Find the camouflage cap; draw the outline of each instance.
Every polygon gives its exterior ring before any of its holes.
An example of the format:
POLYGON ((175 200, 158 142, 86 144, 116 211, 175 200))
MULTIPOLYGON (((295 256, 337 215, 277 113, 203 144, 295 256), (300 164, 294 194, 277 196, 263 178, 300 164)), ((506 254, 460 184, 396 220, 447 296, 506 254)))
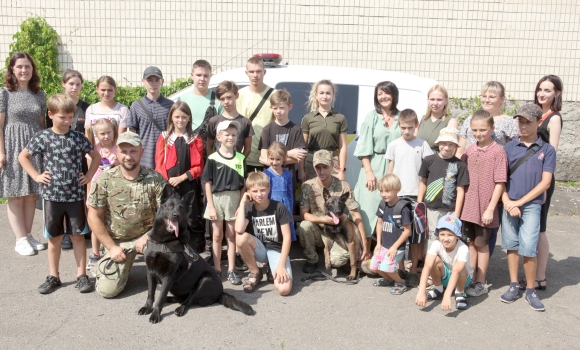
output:
POLYGON ((128 143, 134 146, 141 146, 142 144, 141 140, 138 134, 135 133, 130 131, 126 131, 128 132, 121 133, 119 136, 116 144, 119 145, 123 143, 128 143))
POLYGON ((537 105, 533 103, 528 103, 518 108, 517 112, 514 116, 515 119, 519 116, 523 117, 530 121, 535 121, 540 120, 542 116, 542 112, 541 108, 537 105))
POLYGON ((313 166, 315 166, 319 164, 324 164, 322 165, 331 166, 332 164, 332 154, 330 151, 326 150, 320 150, 316 152, 315 152, 313 156, 313 166))

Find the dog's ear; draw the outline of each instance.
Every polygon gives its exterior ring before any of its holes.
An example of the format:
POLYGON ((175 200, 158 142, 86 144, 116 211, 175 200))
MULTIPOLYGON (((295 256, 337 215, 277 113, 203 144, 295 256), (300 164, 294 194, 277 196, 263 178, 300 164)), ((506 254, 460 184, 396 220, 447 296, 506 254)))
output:
POLYGON ((189 192, 183 196, 182 201, 186 202, 188 208, 194 203, 196 195, 195 191, 191 191, 189 192))
POLYGON ((323 198, 325 202, 331 197, 330 193, 327 188, 323 187, 323 198))
POLYGON ((168 184, 166 184, 163 189, 161 196, 161 200, 160 201, 162 204, 166 202, 167 200, 168 199, 176 194, 172 186, 168 184))
POLYGON ((346 202, 348 199, 350 195, 350 192, 347 192, 343 194, 340 197, 340 199, 342 203, 346 203, 346 202))

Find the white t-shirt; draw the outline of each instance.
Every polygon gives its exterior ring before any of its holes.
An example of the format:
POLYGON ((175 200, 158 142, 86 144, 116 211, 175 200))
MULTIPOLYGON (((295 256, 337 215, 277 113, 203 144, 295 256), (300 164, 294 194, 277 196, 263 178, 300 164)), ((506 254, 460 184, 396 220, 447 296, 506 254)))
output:
POLYGON ((454 264, 459 261, 466 263, 465 267, 466 266, 469 276, 473 276, 473 269, 470 264, 470 257, 469 250, 468 246, 464 244, 460 239, 454 248, 451 252, 447 252, 443 244, 439 241, 434 241, 426 254, 430 254, 439 256, 445 265, 451 270, 454 264))
POLYGON ((385 158, 396 163, 392 172, 400 179, 402 185, 401 190, 398 194, 400 196, 418 196, 418 186, 420 181, 419 172, 423 159, 433 153, 427 142, 420 138, 416 137, 411 141, 407 141, 400 137, 390 143, 387 148, 385 158))
POLYGON ((91 126, 92 120, 109 117, 116 120, 118 126, 125 128, 125 120, 129 115, 129 109, 123 104, 119 103, 112 109, 105 109, 100 106, 100 103, 96 103, 91 105, 90 105, 85 113, 85 128, 91 126))

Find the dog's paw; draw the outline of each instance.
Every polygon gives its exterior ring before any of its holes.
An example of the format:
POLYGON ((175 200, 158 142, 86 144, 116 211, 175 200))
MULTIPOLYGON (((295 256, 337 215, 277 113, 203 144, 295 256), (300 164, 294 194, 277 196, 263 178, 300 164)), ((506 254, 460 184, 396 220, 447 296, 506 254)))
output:
POLYGON ((160 312, 154 311, 153 312, 149 319, 149 322, 155 324, 159 323, 161 321, 161 317, 159 313, 160 312))
POLYGON ((185 313, 187 308, 183 305, 181 305, 175 309, 175 315, 179 317, 183 316, 185 313))
POLYGON ((151 313, 152 311, 153 310, 149 307, 145 306, 141 308, 138 311, 138 315, 146 315, 151 313))

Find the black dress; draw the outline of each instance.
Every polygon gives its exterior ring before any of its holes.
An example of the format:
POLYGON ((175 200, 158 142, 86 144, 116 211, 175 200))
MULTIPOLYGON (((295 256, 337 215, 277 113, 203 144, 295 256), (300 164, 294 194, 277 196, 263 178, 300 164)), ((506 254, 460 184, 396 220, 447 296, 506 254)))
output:
MULTIPOLYGON (((186 173, 191 168, 190 159, 190 155, 189 146, 182 136, 175 138, 174 145, 177 158, 177 162, 174 167, 168 169, 168 178, 176 177, 180 176, 186 173)), ((175 187, 176 192, 182 197, 186 194, 194 189, 195 180, 190 182, 189 178, 175 187)))

